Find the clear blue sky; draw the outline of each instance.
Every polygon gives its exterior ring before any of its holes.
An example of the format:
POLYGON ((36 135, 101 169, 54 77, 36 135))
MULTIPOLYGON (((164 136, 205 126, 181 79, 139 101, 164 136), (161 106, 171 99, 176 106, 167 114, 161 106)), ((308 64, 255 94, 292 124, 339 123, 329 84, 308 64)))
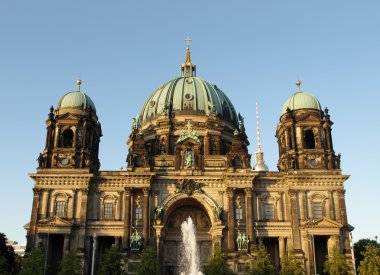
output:
MULTIPOLYGON (((379 235, 380 222, 378 215, 380 208, 379 156, 380 152, 379 130, 380 42, 380 1, 267 1, 173 1, 72 1, 0 1, 0 74, 1 116, 0 169, 1 174, 0 229, 10 239, 22 242, 26 233, 22 226, 30 220, 33 181, 27 175, 36 171, 38 153, 43 150, 45 139, 45 121, 51 105, 56 106, 61 96, 67 92, 76 89, 75 81, 79 78, 83 79, 82 88, 95 102, 103 130, 100 148, 101 170, 119 170, 121 165, 125 166, 127 151, 126 141, 131 127, 131 118, 137 115, 146 98, 157 87, 179 75, 179 66, 185 58, 185 36, 190 35, 193 40, 191 47, 193 61, 197 66, 198 76, 218 85, 229 97, 237 110, 245 117, 246 127, 251 143, 256 145, 254 103, 259 100, 261 114, 262 144, 266 161, 271 170, 275 170, 278 156, 277 142, 274 136, 282 105, 288 96, 296 90, 295 82, 299 77, 303 82, 303 90, 311 92, 318 97, 323 107, 329 106, 333 122, 333 139, 336 152, 341 152, 343 172, 352 176, 346 183, 346 193, 349 223, 355 227, 354 240, 379 235)), ((254 153, 256 148, 252 145, 249 153, 254 153)))

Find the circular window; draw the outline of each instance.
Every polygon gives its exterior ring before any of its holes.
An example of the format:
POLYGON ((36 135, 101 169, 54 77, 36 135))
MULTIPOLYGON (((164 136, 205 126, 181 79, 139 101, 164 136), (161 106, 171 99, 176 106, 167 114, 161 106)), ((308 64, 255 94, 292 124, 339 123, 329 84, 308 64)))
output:
POLYGON ((190 100, 194 99, 193 98, 193 95, 192 95, 188 93, 186 94, 185 95, 185 99, 190 100))
POLYGON ((151 102, 150 100, 150 107, 154 107, 155 103, 156 102, 152 100, 151 102))

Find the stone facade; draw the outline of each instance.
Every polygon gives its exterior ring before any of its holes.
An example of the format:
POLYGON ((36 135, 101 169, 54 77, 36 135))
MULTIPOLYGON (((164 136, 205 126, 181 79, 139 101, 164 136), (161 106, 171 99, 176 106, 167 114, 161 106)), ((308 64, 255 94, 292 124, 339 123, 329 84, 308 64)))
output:
MULTIPOLYGON (((249 261, 252 245, 262 241, 272 256, 277 273, 280 267, 280 261, 291 248, 304 261, 307 274, 320 274, 323 261, 333 246, 337 246, 346 256, 348 263, 352 263, 350 232, 353 228, 347 223, 344 183, 348 176, 342 174, 340 168, 340 155, 335 155, 332 143, 330 117, 327 110, 309 109, 288 109, 281 117, 276 131, 279 147, 278 171, 256 171, 252 169, 247 148, 249 144, 245 131, 244 119, 223 102, 218 110, 210 100, 208 112, 195 109, 194 95, 184 90, 186 102, 181 109, 174 109, 170 100, 158 111, 148 118, 143 115, 134 120, 128 142, 129 149, 127 170, 122 171, 101 171, 98 156, 101 127, 93 107, 71 106, 52 108, 47 121, 47 136, 45 150, 40 154, 37 172, 29 175, 35 180, 31 219, 27 226, 27 251, 36 246, 41 246, 46 250, 52 273, 56 272, 57 262, 70 250, 77 250, 83 261, 83 274, 89 274, 97 270, 100 257, 108 247, 113 245, 121 250, 126 274, 133 274, 134 264, 139 261, 139 253, 143 247, 152 246, 157 250, 164 274, 177 274, 180 265, 181 243, 180 225, 189 215, 197 227, 197 237, 202 265, 218 246, 227 253, 230 266, 236 272, 241 273, 249 261)), ((189 49, 186 61, 182 66, 183 77, 189 85, 195 80, 195 66, 191 62, 189 49)), ((150 98, 146 104, 154 105, 154 101, 150 98)))

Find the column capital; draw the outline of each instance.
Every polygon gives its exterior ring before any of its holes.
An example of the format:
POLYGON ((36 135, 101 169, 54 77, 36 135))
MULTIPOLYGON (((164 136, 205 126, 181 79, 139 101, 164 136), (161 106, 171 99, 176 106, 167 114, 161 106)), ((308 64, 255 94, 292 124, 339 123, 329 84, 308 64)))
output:
POLYGON ((342 189, 339 189, 335 191, 340 195, 345 196, 346 190, 342 189))
POLYGON ((227 188, 226 192, 227 190, 227 194, 229 198, 233 198, 234 194, 235 188, 227 188))
POLYGON ((296 198, 297 196, 297 190, 289 190, 288 193, 291 199, 292 198, 296 198))
POLYGON ((80 189, 82 193, 82 194, 87 195, 89 191, 89 190, 85 188, 81 188, 83 189, 80 189))
POLYGON ((39 194, 41 190, 41 188, 35 188, 37 187, 33 188, 33 191, 34 195, 39 195, 39 194))
POLYGON ((252 195, 252 187, 246 187, 244 190, 246 196, 247 196, 251 197, 252 195))
POLYGON ((143 193, 144 196, 148 196, 149 194, 150 189, 148 188, 144 188, 142 189, 143 193))
POLYGON ((131 189, 129 187, 125 187, 124 190, 126 196, 130 196, 131 194, 131 189))

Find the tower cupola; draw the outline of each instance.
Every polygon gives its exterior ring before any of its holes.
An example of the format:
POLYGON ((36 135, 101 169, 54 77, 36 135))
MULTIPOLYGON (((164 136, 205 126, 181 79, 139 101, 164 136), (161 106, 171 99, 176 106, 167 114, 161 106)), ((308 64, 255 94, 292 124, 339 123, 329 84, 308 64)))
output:
POLYGON ((47 126, 47 135, 45 148, 38 158, 39 168, 43 169, 56 168, 67 168, 88 169, 91 171, 97 171, 100 166, 98 157, 100 138, 102 134, 100 122, 98 120, 96 113, 95 105, 89 96, 84 93, 81 89, 82 80, 77 80, 78 90, 65 94, 60 100, 55 110, 51 107, 48 119, 46 122, 47 126))
POLYGON ((304 169, 340 169, 340 156, 336 156, 333 149, 331 135, 331 126, 332 124, 328 110, 324 113, 321 108, 319 100, 310 93, 306 93, 301 90, 301 80, 296 82, 297 88, 297 92, 288 98, 283 105, 280 121, 277 127, 276 134, 279 146, 279 154, 278 169, 281 171, 304 169))

